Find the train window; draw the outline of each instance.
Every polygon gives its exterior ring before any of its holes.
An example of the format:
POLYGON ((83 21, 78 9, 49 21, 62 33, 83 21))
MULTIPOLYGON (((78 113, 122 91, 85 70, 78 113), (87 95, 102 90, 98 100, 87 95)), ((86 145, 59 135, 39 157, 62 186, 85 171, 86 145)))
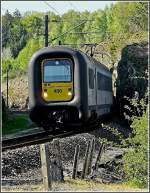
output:
POLYGON ((90 89, 94 89, 94 73, 93 69, 90 69, 89 67, 89 87, 90 89))
POLYGON ((43 71, 44 75, 43 77, 43 81, 47 83, 48 81, 48 83, 53 82, 71 82, 72 76, 72 62, 68 59, 52 59, 50 60, 45 60, 43 64, 43 71))
POLYGON ((102 77, 100 73, 98 71, 97 73, 97 88, 98 90, 102 90, 102 85, 103 85, 102 81, 102 77))
POLYGON ((102 90, 111 91, 112 89, 112 83, 111 78, 108 77, 98 72, 97 73, 97 88, 98 90, 102 90))

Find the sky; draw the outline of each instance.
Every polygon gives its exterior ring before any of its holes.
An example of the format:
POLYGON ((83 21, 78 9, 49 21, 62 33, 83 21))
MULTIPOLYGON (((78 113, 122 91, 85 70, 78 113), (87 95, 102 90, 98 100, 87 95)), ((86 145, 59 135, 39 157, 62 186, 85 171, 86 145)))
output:
POLYGON ((38 11, 43 12, 52 11, 56 13, 57 14, 61 15, 65 13, 70 9, 74 9, 76 11, 83 11, 87 10, 91 12, 92 12, 99 9, 104 9, 106 5, 110 6, 110 4, 118 2, 116 1, 1 1, 1 11, 2 15, 4 14, 7 9, 10 13, 14 12, 15 9, 17 9, 23 14, 27 11, 38 11), (49 6, 44 2, 48 2, 49 6))

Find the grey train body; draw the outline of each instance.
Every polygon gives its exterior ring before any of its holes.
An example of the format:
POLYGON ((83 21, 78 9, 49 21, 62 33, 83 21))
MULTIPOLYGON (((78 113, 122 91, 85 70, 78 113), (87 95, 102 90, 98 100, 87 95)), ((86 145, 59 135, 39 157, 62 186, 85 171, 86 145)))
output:
POLYGON ((53 116, 51 116, 53 112, 58 111, 60 114, 64 112, 66 113, 63 120, 63 126, 71 126, 83 125, 91 121, 99 118, 110 113, 113 103, 112 80, 112 75, 108 68, 99 62, 80 51, 73 49, 60 46, 55 47, 50 47, 44 48, 35 53, 32 58, 29 65, 29 100, 30 116, 31 120, 39 125, 44 127, 44 123, 55 126, 57 122, 53 116), (41 65, 42 61, 49 58, 67 58, 72 60, 73 66, 73 88, 74 90, 72 100, 68 101, 54 102, 45 102, 42 98, 41 93, 42 77, 42 69, 41 65))

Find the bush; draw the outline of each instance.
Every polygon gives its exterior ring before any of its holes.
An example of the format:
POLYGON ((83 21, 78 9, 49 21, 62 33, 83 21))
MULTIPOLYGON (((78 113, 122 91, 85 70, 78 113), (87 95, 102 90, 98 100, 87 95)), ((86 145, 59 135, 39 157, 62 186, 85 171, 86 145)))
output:
POLYGON ((141 118, 134 118, 133 122, 131 126, 133 128, 134 134, 135 134, 133 138, 130 138, 129 142, 130 142, 133 148, 130 149, 124 156, 124 167, 125 175, 130 184, 131 184, 140 188, 144 188, 148 187, 148 112, 145 112, 141 118))

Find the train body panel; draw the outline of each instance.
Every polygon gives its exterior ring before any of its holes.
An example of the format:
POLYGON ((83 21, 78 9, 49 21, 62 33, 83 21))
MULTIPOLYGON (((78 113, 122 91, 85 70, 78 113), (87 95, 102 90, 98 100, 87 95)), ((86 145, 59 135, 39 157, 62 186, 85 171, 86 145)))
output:
POLYGON ((110 108, 112 104, 112 86, 110 86, 112 79, 111 74, 108 69, 90 57, 80 51, 60 46, 52 47, 44 48, 35 53, 30 62, 29 67, 29 98, 30 116, 31 120, 41 126, 45 127, 48 125, 56 125, 56 123, 64 123, 61 125, 71 125, 75 124, 83 125, 94 116, 98 117, 104 114, 108 114, 110 112, 110 108), (104 82, 100 84, 99 81, 104 82))
POLYGON ((74 91, 73 86, 73 82, 69 82, 71 83, 42 83, 42 95, 43 99, 47 102, 69 101, 71 101, 73 97, 74 93, 73 93, 74 91))
POLYGON ((97 89, 97 114, 100 116, 106 114, 108 114, 111 110, 113 103, 113 99, 112 82, 112 74, 106 69, 101 68, 97 63, 96 68, 97 69, 96 72, 97 86, 96 91, 97 89))
POLYGON ((112 75, 110 71, 102 64, 88 56, 83 56, 86 58, 87 68, 87 73, 88 91, 88 118, 91 118, 92 115, 98 117, 105 115, 110 113, 113 103, 112 81, 112 75))

